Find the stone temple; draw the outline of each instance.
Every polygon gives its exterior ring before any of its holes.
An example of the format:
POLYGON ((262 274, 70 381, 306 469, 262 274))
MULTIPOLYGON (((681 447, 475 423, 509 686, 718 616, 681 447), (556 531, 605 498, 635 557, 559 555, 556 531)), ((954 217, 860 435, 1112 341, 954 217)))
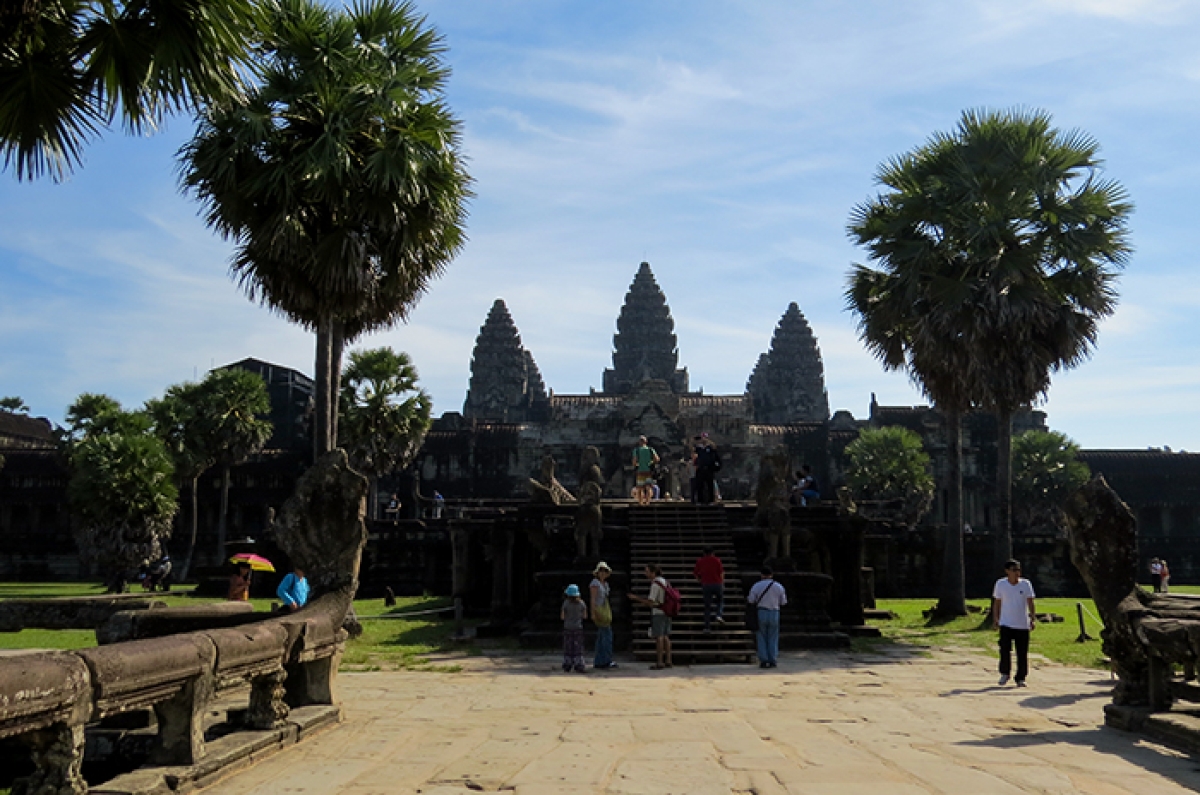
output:
POLYGON ((626 460, 638 437, 645 434, 664 461, 674 462, 674 474, 664 485, 677 496, 686 477, 682 463, 692 437, 707 432, 723 454, 721 489, 726 500, 750 498, 762 453, 782 443, 790 447, 796 460, 809 460, 822 469, 826 460, 831 426, 822 360, 815 336, 796 302, 787 306, 766 352, 761 355, 742 395, 708 395, 690 390, 687 368, 681 366, 671 311, 648 263, 642 262, 617 317, 611 367, 602 373, 603 390, 585 395, 562 395, 547 391, 531 353, 524 348, 516 326, 503 300, 496 300, 479 332, 472 358, 470 384, 462 413, 447 413, 437 420, 416 463, 422 481, 458 498, 502 498, 524 496, 526 479, 537 473, 544 453, 555 456, 559 481, 573 490, 584 448, 594 446, 600 449, 607 497, 627 497, 633 482, 626 460))

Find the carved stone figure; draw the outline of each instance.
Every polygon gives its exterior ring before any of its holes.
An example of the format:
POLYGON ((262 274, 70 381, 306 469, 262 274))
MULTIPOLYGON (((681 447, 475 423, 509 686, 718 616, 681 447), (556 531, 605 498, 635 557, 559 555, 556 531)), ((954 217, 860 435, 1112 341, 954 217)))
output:
POLYGON ((594 446, 588 446, 583 450, 581 468, 579 477, 580 489, 581 493, 580 497, 582 502, 583 496, 582 492, 584 486, 589 483, 595 483, 602 492, 605 484, 603 473, 599 465, 601 455, 599 449, 594 446))
POLYGON ((1148 593, 1136 585, 1138 558, 1136 520, 1130 510, 1099 474, 1069 497, 1065 507, 1072 560, 1087 585, 1105 625, 1102 635, 1104 653, 1110 657, 1118 682, 1113 694, 1114 705, 1147 705, 1156 710, 1169 709, 1172 699, 1170 680, 1173 664, 1181 664, 1191 670, 1200 656, 1200 606, 1190 597, 1148 593))
POLYGON ((756 492, 757 509, 755 516, 755 525, 763 530, 768 543, 770 559, 791 558, 791 529, 787 493, 788 453, 785 447, 779 446, 762 457, 756 492))
POLYGON ((548 453, 543 456, 540 469, 540 479, 529 478, 528 488, 533 504, 543 504, 560 505, 566 503, 574 502, 574 496, 555 478, 555 459, 548 453))
POLYGON ((576 543, 576 557, 580 560, 590 557, 600 558, 600 543, 603 538, 601 501, 602 487, 598 482, 588 481, 581 486, 579 498, 579 506, 576 513, 575 539, 576 543))
POLYGON ((760 357, 746 387, 753 401, 756 423, 776 425, 800 422, 823 422, 829 419, 828 398, 824 383, 822 360, 815 336, 796 302, 792 302, 778 324, 768 352, 760 357))

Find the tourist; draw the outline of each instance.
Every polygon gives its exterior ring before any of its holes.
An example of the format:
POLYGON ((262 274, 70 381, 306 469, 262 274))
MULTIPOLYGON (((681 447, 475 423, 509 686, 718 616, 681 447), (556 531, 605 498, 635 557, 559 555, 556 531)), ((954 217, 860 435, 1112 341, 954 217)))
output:
POLYGON ((644 598, 629 592, 628 598, 651 608, 651 623, 650 636, 656 640, 656 662, 650 669, 657 670, 673 667, 670 635, 671 627, 671 619, 663 609, 667 596, 668 583, 662 575, 662 568, 657 565, 647 565, 644 569, 644 575, 651 583, 648 597, 644 598))
POLYGON ((443 495, 441 495, 439 491, 435 490, 433 498, 433 519, 442 519, 445 501, 443 495))
POLYGON ((695 465, 696 455, 694 448, 690 454, 685 455, 684 463, 686 464, 689 487, 689 498, 692 503, 697 503, 698 499, 696 469, 695 465))
POLYGON ((385 512, 394 524, 398 524, 399 513, 402 505, 397 493, 392 493, 388 502, 385 512))
POLYGON ((578 584, 569 584, 565 591, 565 598, 559 615, 563 621, 563 671, 583 673, 587 670, 584 663, 583 622, 588 616, 587 605, 583 602, 578 584))
POLYGON ((1004 566, 1006 576, 997 580, 994 588, 991 611, 994 628, 999 630, 1000 657, 999 662, 999 686, 1008 684, 1012 670, 1012 646, 1016 646, 1017 664, 1015 682, 1018 687, 1025 687, 1028 670, 1028 650, 1031 630, 1036 627, 1035 595, 1031 582, 1021 577, 1021 566, 1018 561, 1009 559, 1004 566))
POLYGON ((798 480, 796 491, 799 497, 799 505, 806 506, 810 500, 813 501, 820 499, 819 487, 816 479, 813 475, 811 466, 805 463, 797 474, 798 480))
POLYGON ((655 451, 648 446, 648 439, 644 436, 639 436, 638 445, 633 451, 632 462, 635 468, 635 486, 633 492, 635 498, 640 505, 648 505, 653 495, 652 487, 654 482, 653 475, 653 467, 659 463, 659 457, 655 451))
POLYGON ((1160 562, 1161 571, 1160 572, 1160 592, 1165 594, 1169 592, 1169 587, 1170 573, 1167 561, 1163 558, 1160 562))
POLYGON ((710 633, 713 620, 723 625, 724 597, 724 565, 711 546, 703 549, 703 555, 696 562, 693 569, 693 576, 701 583, 704 615, 704 633, 710 633))
POLYGON ((611 568, 602 560, 596 566, 593 573, 594 577, 589 586, 590 596, 591 615, 597 631, 594 659, 594 669, 614 669, 618 667, 613 660, 613 649, 612 610, 610 596, 610 587, 607 581, 611 575, 611 568))
POLYGON ((232 601, 248 601, 251 583, 252 571, 249 563, 242 562, 237 565, 236 571, 230 576, 227 600, 232 601))
POLYGON ((695 437, 695 448, 694 459, 696 470, 696 485, 697 497, 695 501, 699 504, 712 504, 715 499, 715 476, 721 467, 721 461, 716 446, 711 442, 707 432, 695 437))
POLYGON ((747 596, 747 602, 757 609, 758 627, 756 631, 757 653, 760 663, 760 668, 777 668, 779 642, 781 607, 787 603, 785 587, 773 578, 773 570, 765 565, 760 571, 760 581, 753 586, 747 596))
POLYGON ((1158 593, 1162 592, 1162 562, 1158 557, 1151 559, 1149 566, 1152 580, 1153 592, 1158 593))
POLYGON ((309 584, 306 578, 304 570, 300 566, 295 566, 292 572, 285 576, 278 587, 277 594, 282 603, 279 612, 295 612, 304 606, 307 602, 309 594, 309 584))

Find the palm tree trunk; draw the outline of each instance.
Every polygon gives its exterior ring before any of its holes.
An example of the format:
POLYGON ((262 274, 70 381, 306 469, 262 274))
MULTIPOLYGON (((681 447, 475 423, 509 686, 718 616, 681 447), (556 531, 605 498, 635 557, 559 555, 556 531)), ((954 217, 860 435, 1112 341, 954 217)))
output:
POLYGON ((318 322, 315 369, 315 412, 313 433, 314 447, 314 460, 330 450, 330 372, 332 335, 329 320, 318 322))
POLYGON ((1002 571, 1004 562, 1013 557, 1012 521, 1012 410, 1001 409, 996 411, 997 419, 997 506, 998 514, 995 532, 995 541, 994 552, 997 572, 1002 571))
POLYGON ((947 618, 966 615, 963 535, 962 478, 962 412, 957 410, 944 410, 947 441, 948 469, 947 498, 948 517, 945 529, 943 556, 943 568, 938 602, 934 612, 938 617, 947 618))
POLYGON ((219 563, 223 563, 225 558, 225 549, 227 537, 227 525, 228 499, 230 483, 230 465, 223 465, 219 520, 218 524, 217 553, 219 563))
POLYGON ((191 510, 190 537, 186 555, 178 580, 181 583, 186 581, 191 567, 198 531, 198 481, 201 474, 197 474, 190 480, 190 506, 191 510))
POLYGON ((339 419, 340 385, 343 351, 345 342, 344 325, 341 321, 333 321, 331 325, 330 356, 330 383, 329 390, 330 398, 329 421, 330 425, 329 438, 329 449, 334 449, 338 447, 338 425, 339 419))

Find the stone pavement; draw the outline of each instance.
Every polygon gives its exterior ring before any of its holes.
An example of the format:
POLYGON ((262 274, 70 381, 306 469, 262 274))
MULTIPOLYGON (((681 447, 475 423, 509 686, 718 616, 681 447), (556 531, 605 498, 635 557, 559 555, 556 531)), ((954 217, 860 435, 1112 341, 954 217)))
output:
POLYGON ((485 790, 519 794, 602 793, 641 795, 728 793, 840 795, 859 792, 885 795, 1067 793, 1162 795, 1200 790, 1200 762, 1141 738, 1101 726, 1109 685, 1108 674, 1042 663, 1031 673, 1029 689, 997 688, 994 661, 975 651, 939 652, 926 656, 891 650, 872 654, 830 651, 785 653, 777 670, 763 671, 753 666, 702 666, 650 672, 644 664, 626 663, 618 671, 563 675, 551 656, 497 656, 466 659, 462 673, 409 672, 344 674, 340 679, 347 723, 204 789, 204 795, 328 794, 365 795, 465 795, 485 790))

